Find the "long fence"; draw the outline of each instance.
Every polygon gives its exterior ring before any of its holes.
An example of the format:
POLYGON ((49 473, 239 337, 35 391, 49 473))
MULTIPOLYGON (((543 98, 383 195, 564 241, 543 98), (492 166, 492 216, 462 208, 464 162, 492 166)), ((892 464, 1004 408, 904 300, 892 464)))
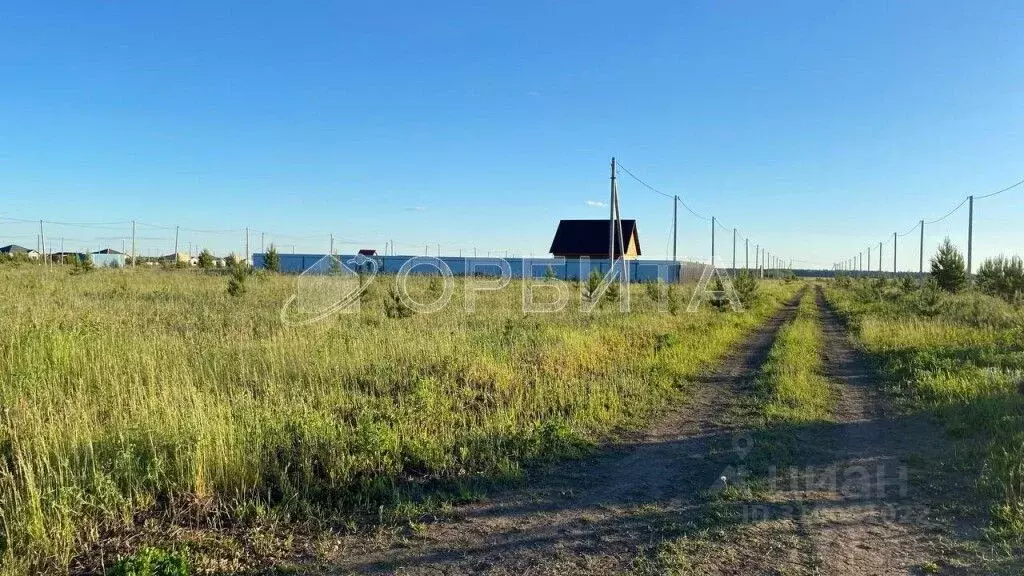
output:
MULTIPOLYGON (((377 272, 385 274, 398 274, 405 266, 408 273, 422 275, 439 275, 444 268, 455 276, 501 276, 504 270, 514 278, 540 278, 552 277, 564 280, 586 280, 594 270, 603 277, 611 268, 609 259, 517 258, 423 256, 403 255, 362 257, 355 255, 335 255, 337 262, 333 264, 329 254, 279 254, 279 271, 286 274, 327 273, 334 266, 343 265, 355 270, 366 257, 375 261, 377 272)), ((669 260, 627 260, 626 264, 630 282, 662 281, 672 283, 683 281, 690 275, 683 273, 684 268, 695 266, 669 260)), ((253 253, 252 258, 253 267, 260 268, 266 267, 266 253, 253 253)))

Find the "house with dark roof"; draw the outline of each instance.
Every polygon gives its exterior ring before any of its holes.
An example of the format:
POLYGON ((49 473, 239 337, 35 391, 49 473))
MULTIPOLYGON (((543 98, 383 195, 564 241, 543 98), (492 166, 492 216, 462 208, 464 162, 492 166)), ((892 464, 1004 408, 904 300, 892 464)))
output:
MULTIPOLYGON (((610 222, 607 218, 599 220, 560 220, 550 251, 554 256, 572 259, 586 257, 593 259, 608 259, 610 222)), ((626 247, 624 253, 616 231, 614 241, 615 258, 623 257, 628 260, 640 256, 641 252, 636 221, 622 219, 622 234, 626 247)))
POLYGON ((86 258, 86 254, 79 252, 66 252, 62 251, 60 252, 50 253, 49 257, 52 262, 66 264, 77 262, 83 262, 86 258))
POLYGON ((37 251, 14 244, 0 247, 0 255, 4 255, 10 257, 20 254, 31 259, 36 259, 40 256, 37 251))
POLYGON ((375 256, 377 255, 377 251, 374 249, 362 249, 358 250, 358 255, 370 257, 375 256))

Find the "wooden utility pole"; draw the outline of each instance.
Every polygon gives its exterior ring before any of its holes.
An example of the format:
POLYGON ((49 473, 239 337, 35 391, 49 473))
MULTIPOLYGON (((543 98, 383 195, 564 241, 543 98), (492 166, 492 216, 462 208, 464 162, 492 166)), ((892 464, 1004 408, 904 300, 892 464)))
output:
POLYGON ((745 270, 749 270, 749 238, 745 238, 745 270))
POLYGON ((132 256, 132 267, 135 268, 137 259, 136 252, 136 223, 133 219, 132 224, 132 252, 131 250, 132 256))
POLYGON ((249 246, 249 229, 250 228, 246 227, 245 232, 245 253, 243 256, 243 263, 250 264, 249 257, 250 259, 249 246))
POLYGON ((923 261, 924 239, 924 233, 925 221, 921 219, 920 224, 921 229, 920 232, 920 237, 919 260, 919 276, 922 281, 924 276, 923 271, 923 261))
POLYGON ((616 224, 621 255, 622 263, 622 277, 628 285, 629 280, 629 271, 625 259, 626 246, 624 240, 620 207, 616 182, 613 179, 613 187, 614 207, 616 219, 616 224))
POLYGON ((613 265, 615 258, 614 250, 615 234, 615 201, 616 179, 616 160, 612 156, 611 163, 610 196, 609 197, 609 269, 613 265))
POLYGON ((676 194, 673 201, 673 237, 672 260, 677 262, 677 235, 678 213, 678 208, 679 198, 676 194))
POLYGON ((329 254, 333 256, 334 254, 334 237, 332 233, 330 236, 330 250, 329 254))
POLYGON ((179 226, 175 226, 175 236, 174 253, 174 257, 175 263, 177 262, 178 254, 179 231, 179 226))
POLYGON ((733 255, 732 270, 735 274, 737 261, 736 260, 737 254, 736 250, 737 246, 736 247, 737 239, 737 230, 734 226, 733 233, 733 255))
POLYGON ((898 234, 894 232, 894 238, 893 261, 893 274, 896 275, 897 271, 897 246, 898 234))
POLYGON ((883 243, 879 241, 879 273, 883 273, 883 243))
POLYGON ((715 265, 716 248, 715 233, 716 223, 716 219, 713 215, 712 220, 711 229, 711 265, 714 269, 715 265))
POLYGON ((972 275, 973 249, 973 227, 974 197, 973 195, 969 197, 969 216, 968 239, 967 262, 967 274, 969 281, 972 275))

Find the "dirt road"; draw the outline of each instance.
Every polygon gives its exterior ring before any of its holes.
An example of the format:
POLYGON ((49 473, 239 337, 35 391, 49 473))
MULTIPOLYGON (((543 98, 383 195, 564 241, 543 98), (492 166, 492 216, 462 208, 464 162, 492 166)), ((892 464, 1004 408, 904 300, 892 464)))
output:
POLYGON ((753 382, 780 328, 795 315, 796 299, 739 348, 721 367, 695 384, 693 401, 667 416, 656 428, 594 457, 562 466, 521 489, 506 492, 487 502, 459 508, 453 519, 431 525, 417 535, 368 544, 357 540, 347 543, 331 573, 540 575, 545 574, 916 574, 938 569, 944 574, 965 572, 950 562, 952 527, 934 518, 926 470, 913 466, 943 451, 943 432, 925 418, 898 417, 887 405, 871 364, 852 346, 845 328, 828 307, 819 289, 814 293, 823 323, 825 375, 835 389, 836 407, 831 422, 764 429, 753 414, 753 382))
POLYGON ((715 371, 694 383, 692 401, 663 419, 654 430, 607 449, 595 457, 564 465, 526 488, 505 493, 486 503, 459 508, 457 520, 430 525, 424 534, 409 541, 389 542, 380 550, 351 550, 335 569, 340 573, 457 574, 529 575, 542 574, 617 574, 630 571, 639 550, 659 542, 664 536, 659 526, 701 513, 702 493, 713 486, 732 454, 733 433, 746 423, 744 400, 780 326, 793 317, 797 300, 792 302, 752 336, 715 371))

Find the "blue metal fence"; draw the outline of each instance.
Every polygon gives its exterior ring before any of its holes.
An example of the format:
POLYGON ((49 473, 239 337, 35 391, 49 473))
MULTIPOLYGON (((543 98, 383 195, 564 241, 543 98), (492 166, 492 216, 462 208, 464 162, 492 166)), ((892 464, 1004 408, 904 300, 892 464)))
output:
MULTIPOLYGON (((408 274, 437 275, 440 267, 445 266, 454 276, 501 276, 504 262, 513 278, 533 277, 539 279, 551 274, 560 279, 569 280, 586 279, 594 269, 603 276, 609 269, 609 259, 511 258, 401 256, 374 256, 369 258, 376 261, 379 273, 396 274, 406 265, 408 274)), ((682 263, 667 260, 633 260, 628 262, 630 280, 634 282, 653 281, 659 279, 665 282, 678 282, 681 276, 682 263)), ((304 272, 325 273, 330 269, 330 261, 327 254, 279 254, 281 273, 300 274, 304 272)), ((357 255, 336 255, 338 259, 348 267, 356 269, 357 255)), ((254 253, 252 257, 253 267, 265 268, 265 253, 254 253)))

